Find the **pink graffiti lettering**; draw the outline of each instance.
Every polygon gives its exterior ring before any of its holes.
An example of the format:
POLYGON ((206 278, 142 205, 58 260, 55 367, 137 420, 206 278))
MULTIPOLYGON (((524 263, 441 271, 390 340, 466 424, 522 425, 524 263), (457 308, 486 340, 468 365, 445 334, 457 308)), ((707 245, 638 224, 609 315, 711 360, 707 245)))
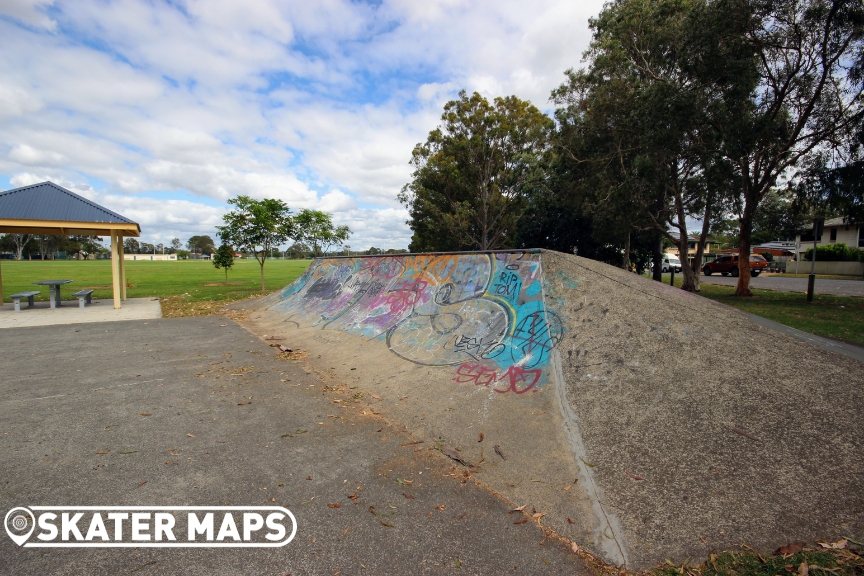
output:
POLYGON ((476 386, 489 386, 494 384, 493 389, 499 393, 506 393, 511 391, 517 394, 522 394, 532 389, 540 379, 543 370, 537 369, 527 370, 518 366, 511 366, 502 374, 481 364, 461 364, 457 370, 456 375, 452 380, 461 383, 473 382, 476 386), (500 383, 506 384, 502 389, 500 383))
POLYGON ((388 294, 387 299, 387 303, 390 307, 390 312, 399 313, 413 306, 418 299, 420 293, 428 286, 428 282, 421 278, 413 280, 409 280, 398 282, 388 294))

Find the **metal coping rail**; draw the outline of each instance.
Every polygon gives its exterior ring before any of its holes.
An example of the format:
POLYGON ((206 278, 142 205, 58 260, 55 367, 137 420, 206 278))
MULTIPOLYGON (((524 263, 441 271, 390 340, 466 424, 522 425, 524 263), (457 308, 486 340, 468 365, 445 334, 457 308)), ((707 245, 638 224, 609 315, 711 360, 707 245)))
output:
POLYGON ((362 258, 365 257, 399 257, 412 256, 435 255, 455 255, 478 254, 518 253, 523 253, 538 254, 542 250, 538 248, 531 248, 529 249, 516 249, 494 250, 458 251, 436 252, 378 254, 371 255, 367 254, 349 255, 339 255, 315 257, 314 260, 333 259, 362 258))

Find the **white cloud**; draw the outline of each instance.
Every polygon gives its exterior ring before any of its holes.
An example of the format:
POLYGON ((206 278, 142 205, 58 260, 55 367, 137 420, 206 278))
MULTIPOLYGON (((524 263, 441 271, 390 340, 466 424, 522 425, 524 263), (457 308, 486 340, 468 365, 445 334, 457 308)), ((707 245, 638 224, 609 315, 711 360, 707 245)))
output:
POLYGON ((210 233, 227 207, 220 203, 237 194, 284 199, 293 209, 312 207, 333 212, 336 220, 354 229, 352 248, 408 246, 407 213, 395 197, 411 176, 410 151, 438 124, 444 103, 463 88, 490 97, 515 94, 549 110, 548 93, 563 80, 563 70, 578 64, 589 39, 586 19, 600 10, 602 2, 576 3, 559 0, 517 1, 391 0, 375 5, 339 0, 279 2, 274 1, 190 0, 183 3, 83 0, 70 4, 31 0, 8 0, 0 5, 0 171, 15 186, 39 175, 90 195, 118 212, 133 211, 141 221, 145 238, 210 233))

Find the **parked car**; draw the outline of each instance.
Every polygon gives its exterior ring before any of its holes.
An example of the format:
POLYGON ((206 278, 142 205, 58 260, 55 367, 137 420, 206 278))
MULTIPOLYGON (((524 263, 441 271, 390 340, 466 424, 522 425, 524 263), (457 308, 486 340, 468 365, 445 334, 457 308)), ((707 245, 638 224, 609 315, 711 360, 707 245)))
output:
MULTIPOLYGON (((723 276, 731 275, 736 278, 739 274, 739 270, 738 266, 739 258, 738 254, 720 256, 712 262, 707 262, 703 267, 703 272, 707 277, 715 273, 719 273, 723 276)), ((749 259, 751 276, 755 277, 768 267, 768 262, 763 256, 756 254, 751 254, 749 259)))
MULTIPOLYGON (((682 271, 681 262, 677 256, 664 255, 661 266, 661 273, 667 273, 674 269, 676 273, 682 271)), ((653 270, 653 261, 650 268, 653 270)))

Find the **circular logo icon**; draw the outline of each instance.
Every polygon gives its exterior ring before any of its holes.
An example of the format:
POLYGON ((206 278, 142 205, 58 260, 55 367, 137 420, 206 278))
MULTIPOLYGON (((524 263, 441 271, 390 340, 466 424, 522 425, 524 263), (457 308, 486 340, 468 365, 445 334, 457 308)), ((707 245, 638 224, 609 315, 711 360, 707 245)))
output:
POLYGON ((7 513, 4 522, 7 533, 14 542, 19 545, 23 545, 35 529, 35 518, 31 511, 27 508, 19 507, 11 510, 7 513))

